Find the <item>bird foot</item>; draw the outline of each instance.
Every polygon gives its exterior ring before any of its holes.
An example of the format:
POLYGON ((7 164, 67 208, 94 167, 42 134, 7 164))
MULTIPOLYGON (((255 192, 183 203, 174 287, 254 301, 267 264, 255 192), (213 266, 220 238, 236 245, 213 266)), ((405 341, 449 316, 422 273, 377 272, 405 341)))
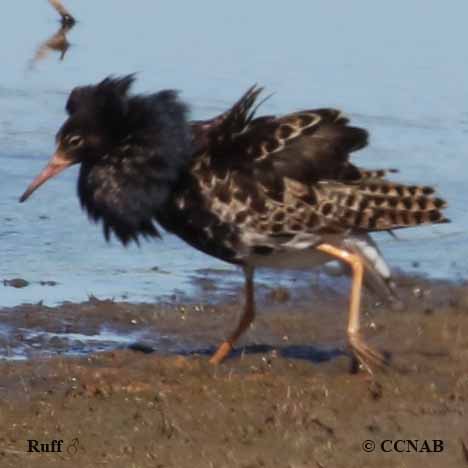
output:
POLYGON ((210 359, 210 363, 214 365, 218 365, 219 364, 229 355, 232 350, 232 345, 229 341, 225 341, 219 346, 217 350, 210 359))
POLYGON ((358 371, 361 365, 370 375, 374 375, 374 369, 384 370, 389 366, 389 358, 380 352, 376 351, 366 344, 359 334, 349 334, 349 343, 352 353, 353 353, 351 371, 354 373, 358 371))

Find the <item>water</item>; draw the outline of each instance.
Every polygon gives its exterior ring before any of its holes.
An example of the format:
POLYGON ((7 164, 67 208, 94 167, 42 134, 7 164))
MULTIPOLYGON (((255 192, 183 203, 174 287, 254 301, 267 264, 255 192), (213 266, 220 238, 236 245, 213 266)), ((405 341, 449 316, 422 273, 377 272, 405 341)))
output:
MULTIPOLYGON (((0 353, 3 360, 17 361, 40 357, 63 354, 70 356, 79 356, 89 354, 92 352, 107 351, 117 348, 127 348, 135 343, 139 339, 141 334, 135 333, 130 333, 120 334, 113 330, 102 329, 97 333, 93 335, 88 335, 80 333, 62 333, 40 332, 26 328, 14 329, 14 333, 21 333, 21 340, 17 340, 13 346, 8 346, 6 350, 2 349, 0 353)), ((9 338, 10 342, 15 342, 11 338, 13 331, 6 329, 3 333, 9 338)))
MULTIPOLYGON (((125 298, 131 301, 153 301, 170 294, 194 294, 197 289, 192 280, 200 269, 212 268, 235 273, 234 280, 240 279, 237 270, 185 246, 175 236, 124 249, 115 241, 105 244, 99 227, 88 223, 78 204, 75 186, 77 170, 71 169, 39 190, 28 203, 19 206, 17 199, 54 150, 54 134, 64 119, 64 104, 71 87, 100 81, 105 75, 138 72, 136 91, 151 91, 168 87, 182 90, 182 95, 192 106, 193 118, 206 118, 226 109, 251 84, 257 82, 276 94, 261 108, 264 113, 282 113, 306 107, 336 106, 345 110, 356 124, 366 126, 372 133, 371 145, 353 158, 368 167, 399 167, 399 181, 435 184, 450 202, 449 216, 454 222, 449 225, 401 231, 399 243, 386 235, 377 236, 392 267, 442 278, 466 278, 468 250, 465 159, 468 124, 468 51, 465 45, 465 20, 468 15, 468 3, 457 0, 450 3, 396 0, 390 3, 366 1, 344 3, 325 1, 297 1, 290 5, 264 1, 204 2, 138 0, 137 4, 121 0, 66 0, 66 4, 79 21, 67 37, 72 44, 62 62, 57 51, 33 65, 31 61, 39 45, 59 28, 56 15, 45 0, 17 0, 4 5, 0 19, 1 42, 0 115, 0 235, 2 250, 0 279, 24 278, 32 284, 22 289, 1 286, 0 307, 43 300, 46 304, 84 300, 91 294, 103 298, 125 298), (58 286, 41 286, 41 280, 57 281, 58 286)), ((275 281, 275 275, 263 276, 264 281, 275 281)))

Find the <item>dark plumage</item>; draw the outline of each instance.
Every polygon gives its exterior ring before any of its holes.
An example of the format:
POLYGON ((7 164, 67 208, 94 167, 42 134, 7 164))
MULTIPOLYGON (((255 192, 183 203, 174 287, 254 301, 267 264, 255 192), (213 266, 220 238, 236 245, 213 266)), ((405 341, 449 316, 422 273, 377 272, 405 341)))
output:
POLYGON ((180 170, 186 166, 191 157, 191 145, 189 125, 186 121, 186 106, 179 101, 174 91, 165 91, 145 96, 128 96, 128 90, 133 80, 132 76, 119 79, 107 78, 97 85, 75 88, 69 96, 66 107, 69 117, 57 134, 57 149, 56 158, 65 166, 81 162, 78 184, 78 194, 82 205, 94 221, 102 221, 106 240, 112 231, 125 244, 132 240, 137 241, 139 236, 160 236, 153 222, 158 211, 166 202, 180 174, 180 170))
POLYGON ((154 221, 206 254, 243 266, 246 277, 246 307, 239 326, 212 358, 212 362, 220 363, 254 318, 253 275, 255 267, 279 267, 312 266, 336 258, 351 266, 353 277, 348 334, 352 352, 370 372, 372 364, 381 364, 384 358, 364 343, 359 334, 359 301, 364 270, 370 285, 391 298, 395 297, 388 268, 368 232, 448 221, 441 214, 446 202, 435 197, 431 187, 396 184, 385 179, 392 170, 364 170, 349 162, 349 154, 365 146, 368 140, 367 131, 349 125, 348 121, 338 110, 326 109, 302 111, 280 117, 271 116, 255 117, 255 104, 262 89, 253 87, 228 111, 210 120, 187 123, 187 109, 172 90, 150 95, 129 95, 133 76, 122 78, 108 78, 96 85, 76 88, 71 93, 66 106, 69 117, 57 134, 57 151, 47 167, 33 182, 22 197, 22 202, 40 185, 72 164, 81 163, 78 188, 81 203, 93 220, 102 221, 106 238, 113 232, 125 244, 142 236, 160 236, 154 221))

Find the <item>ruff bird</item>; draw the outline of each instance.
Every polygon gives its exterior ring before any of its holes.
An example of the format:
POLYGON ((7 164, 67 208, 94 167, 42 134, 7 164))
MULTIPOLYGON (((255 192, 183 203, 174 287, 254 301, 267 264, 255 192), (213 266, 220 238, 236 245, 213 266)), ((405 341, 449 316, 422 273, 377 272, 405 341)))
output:
POLYGON ((258 98, 263 89, 253 86, 227 111, 211 120, 187 122, 187 107, 172 90, 148 95, 130 94, 133 76, 107 78, 95 85, 79 87, 73 89, 65 106, 69 116, 56 135, 57 149, 46 167, 34 180, 19 200, 24 201, 42 184, 73 164, 80 164, 78 194, 82 205, 92 220, 102 222, 104 235, 108 239, 112 233, 124 244, 147 237, 160 237, 157 225, 178 236, 191 246, 209 255, 241 267, 245 275, 245 306, 237 328, 219 347, 210 360, 215 364, 222 362, 255 317, 254 270, 260 267, 283 268, 312 267, 335 259, 349 266, 352 278, 347 333, 349 345, 355 361, 372 373, 374 367, 386 364, 383 355, 366 344, 360 333, 360 300, 364 275, 388 297, 395 297, 388 266, 368 233, 447 222, 442 211, 447 203, 436 196, 432 187, 390 182, 387 170, 366 170, 350 163, 350 153, 367 146, 368 131, 348 124, 349 120, 337 109, 304 110, 281 116, 256 116, 258 98))

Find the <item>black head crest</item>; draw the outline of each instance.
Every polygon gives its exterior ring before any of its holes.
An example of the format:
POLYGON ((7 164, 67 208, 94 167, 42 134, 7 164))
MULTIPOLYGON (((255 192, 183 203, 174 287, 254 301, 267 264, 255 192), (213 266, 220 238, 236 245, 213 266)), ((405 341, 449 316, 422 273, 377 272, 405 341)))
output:
POLYGON ((152 94, 131 94, 130 89, 134 79, 134 74, 120 78, 108 77, 96 85, 74 89, 69 99, 70 117, 65 125, 72 128, 66 133, 74 135, 77 128, 82 128, 85 141, 83 149, 88 151, 82 159, 78 188, 79 198, 93 220, 103 222, 105 238, 112 232, 125 244, 142 236, 159 236, 153 221, 168 199, 173 188, 190 161, 192 154, 190 129, 187 120, 188 107, 178 97, 178 92, 171 90, 165 90, 152 94), (98 140, 99 146, 85 146, 98 140), (74 106, 79 98, 79 105, 74 106))
POLYGON ((71 117, 77 114, 92 115, 94 119, 102 122, 110 131, 118 134, 120 129, 125 123, 124 121, 128 111, 129 91, 131 86, 135 79, 135 75, 131 74, 123 77, 115 77, 109 76, 96 85, 77 87, 73 89, 66 103, 66 110, 71 117))
POLYGON ((131 94, 130 89, 134 79, 134 75, 119 77, 108 77, 97 84, 73 88, 65 108, 69 115, 57 133, 56 139, 57 145, 56 151, 48 165, 33 182, 22 197, 22 201, 47 180, 73 164, 80 164, 80 173, 78 183, 78 195, 83 206, 94 221, 102 221, 106 239, 112 232, 125 244, 132 240, 137 241, 139 236, 155 237, 159 235, 154 223, 169 201, 173 191, 185 174, 193 154, 191 131, 187 118, 188 108, 175 91, 167 90, 152 94, 131 94))
POLYGON ((117 95, 121 97, 126 97, 130 88, 135 80, 135 74, 129 74, 129 75, 118 77, 109 76, 96 85, 96 89, 97 93, 112 94, 117 95))
POLYGON ((134 80, 134 75, 129 75, 121 78, 108 77, 98 84, 94 94, 96 110, 97 114, 110 130, 120 135, 122 126, 125 126, 125 118, 128 112, 128 92, 134 80))

